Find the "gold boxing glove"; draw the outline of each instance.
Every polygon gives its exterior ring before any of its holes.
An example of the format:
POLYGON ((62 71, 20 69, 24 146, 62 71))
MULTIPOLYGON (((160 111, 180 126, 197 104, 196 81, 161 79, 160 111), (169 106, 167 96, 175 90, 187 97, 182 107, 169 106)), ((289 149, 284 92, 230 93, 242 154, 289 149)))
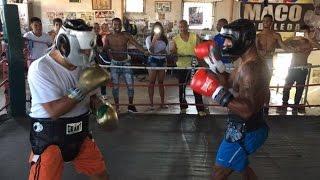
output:
POLYGON ((91 91, 106 83, 110 80, 110 76, 109 72, 108 72, 99 66, 98 65, 94 65, 83 70, 80 75, 77 87, 69 89, 68 92, 68 97, 75 100, 80 102, 80 101, 84 99, 87 94, 91 91))
POLYGON ((103 103, 97 109, 95 115, 96 113, 96 120, 97 122, 100 126, 101 127, 106 130, 109 131, 116 129, 118 126, 118 117, 117 113, 113 107, 110 103, 104 100, 102 100, 103 103))

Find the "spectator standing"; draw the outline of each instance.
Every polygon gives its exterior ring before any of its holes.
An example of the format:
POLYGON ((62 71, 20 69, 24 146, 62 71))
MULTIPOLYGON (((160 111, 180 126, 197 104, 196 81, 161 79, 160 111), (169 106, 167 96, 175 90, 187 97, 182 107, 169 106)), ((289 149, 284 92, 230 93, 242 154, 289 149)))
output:
MULTIPOLYGON (((180 33, 175 37, 173 39, 173 46, 171 50, 172 53, 184 56, 194 56, 194 49, 197 44, 198 44, 200 40, 198 36, 194 33, 193 32, 189 32, 189 28, 188 24, 186 20, 181 20, 179 23, 179 29, 180 33)), ((187 110, 188 106, 186 99, 186 87, 187 83, 190 79, 191 75, 191 70, 183 69, 185 70, 178 70, 176 74, 178 79, 179 85, 179 97, 181 113, 186 113, 186 108, 187 110)), ((176 63, 177 67, 184 67, 182 68, 192 67, 193 64, 195 60, 193 57, 178 57, 178 59, 176 63)), ((204 111, 204 107, 202 97, 203 96, 195 92, 194 92, 196 106, 198 113, 201 116, 205 116, 206 112, 204 111)))
MULTIPOLYGON (((168 40, 164 32, 164 28, 160 22, 156 22, 153 26, 151 31, 151 35, 146 38, 146 46, 149 51, 149 52, 154 55, 149 56, 148 61, 148 66, 153 67, 162 67, 166 66, 166 56, 156 55, 159 54, 166 54, 168 45, 168 40)), ((156 70, 150 69, 149 71, 148 69, 149 77, 149 82, 148 91, 150 103, 151 108, 149 109, 154 110, 153 102, 154 91, 154 87, 156 79, 158 79, 159 92, 161 100, 161 108, 166 108, 169 106, 164 105, 165 93, 165 89, 163 83, 165 76, 165 70, 156 70)))
POLYGON ((116 106, 116 110, 119 111, 119 86, 120 76, 124 77, 127 88, 127 92, 129 103, 128 108, 128 112, 137 112, 137 108, 133 105, 134 95, 134 78, 132 69, 125 67, 131 66, 131 57, 126 53, 128 50, 128 45, 129 43, 135 46, 139 51, 144 52, 145 56, 149 54, 137 41, 133 39, 132 35, 126 32, 122 32, 122 22, 120 18, 115 18, 112 20, 114 32, 107 36, 106 42, 104 46, 104 51, 111 51, 109 54, 111 61, 111 66, 123 66, 123 68, 110 68, 111 73, 111 77, 113 85, 113 89, 112 91, 114 99, 116 106))
POLYGON ((55 38, 59 31, 61 27, 63 22, 62 23, 62 19, 58 18, 54 18, 56 19, 53 19, 53 26, 54 24, 53 30, 52 30, 48 32, 49 36, 51 36, 52 40, 54 41, 55 38))
POLYGON ((28 45, 27 49, 29 53, 28 67, 34 60, 35 60, 46 54, 48 47, 50 47, 52 44, 52 39, 48 34, 43 32, 42 27, 42 23, 40 18, 36 17, 32 17, 30 20, 31 25, 31 31, 27 32, 23 37, 24 37, 27 42, 28 40, 28 45))

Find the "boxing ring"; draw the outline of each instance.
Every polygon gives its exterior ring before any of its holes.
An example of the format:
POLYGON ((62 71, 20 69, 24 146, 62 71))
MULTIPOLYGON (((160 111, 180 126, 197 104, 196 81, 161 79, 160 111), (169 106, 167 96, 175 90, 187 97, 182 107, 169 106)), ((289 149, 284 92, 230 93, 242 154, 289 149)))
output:
MULTIPOLYGON (((166 67, 147 67, 143 59, 139 65, 134 64, 133 66, 120 66, 100 65, 101 67, 108 68, 127 68, 131 69, 140 73, 142 72, 146 74, 147 73, 147 70, 165 70, 171 73, 171 79, 176 79, 172 75, 173 71, 185 70, 185 69, 189 70, 192 74, 198 69, 204 67, 196 67, 196 58, 193 56, 180 55, 160 54, 168 59, 167 64, 169 65, 166 67), (174 62, 177 57, 189 57, 193 59, 192 67, 174 67, 174 62)), ((318 104, 310 104, 308 101, 308 93, 309 87, 316 87, 320 86, 320 83, 310 83, 310 77, 312 69, 319 69, 320 65, 313 65, 309 64, 306 66, 290 67, 287 69, 308 69, 308 73, 302 99, 302 103, 299 104, 299 107, 314 108, 320 107, 320 103, 318 104)), ((7 59, 4 55, 1 59, 0 64, 2 66, 3 78, 2 82, 0 82, 0 88, 3 87, 8 93, 8 89, 10 88, 8 80, 8 63, 7 59)), ((134 89, 140 88, 147 92, 149 85, 145 80, 149 77, 146 75, 139 81, 143 83, 136 83, 135 79, 134 89)), ((144 54, 139 52, 134 52, 130 51, 124 52, 117 51, 113 51, 109 53, 122 54, 127 54, 133 57, 144 59, 146 58, 144 54)), ((171 81, 169 82, 165 80, 163 86, 167 88, 178 88, 178 86, 183 84, 176 83, 176 81, 171 81)), ((24 50, 25 66, 26 72, 28 65, 35 59, 30 59, 30 55, 29 52, 24 50)), ((279 91, 281 91, 285 86, 277 84, 278 85, 270 85, 271 92, 276 90, 276 94, 279 95, 279 91)), ((5 103, 0 106, 0 112, 8 108, 9 104, 9 98, 5 92, 5 103)), ((210 100, 205 100, 204 106, 209 107, 221 108, 210 100)), ((29 47, 30 42, 44 43, 45 42, 31 40, 24 37, 25 47, 29 47)), ((180 105, 179 101, 171 101, 171 100, 164 104, 166 105, 173 106, 180 105)), ((278 107, 282 107, 282 105, 278 103, 270 103, 268 106, 269 108, 274 109, 278 107)), ((134 103, 134 105, 146 107, 151 105, 145 101, 143 102, 134 103)), ((128 103, 122 103, 128 101, 123 100, 117 105, 122 106, 128 106, 128 103)), ((120 90, 127 86, 123 83, 119 84, 120 90)), ((110 88, 113 87, 112 83, 108 83, 106 86, 110 88)), ((27 93, 27 97, 26 101, 30 103, 30 97, 27 93)), ((198 104, 192 103, 188 103, 188 105, 194 106, 198 104)), ((230 71, 234 68, 227 67, 227 71, 230 71)), ((187 93, 186 97, 191 96, 192 93, 187 93)), ((110 93, 109 100, 113 99, 110 93)), ((285 107, 295 107, 289 104, 289 105, 285 107)), ((155 88, 157 88, 158 84, 154 84, 155 88)), ((154 105, 160 105, 160 103, 154 103, 154 105)), ((296 88, 296 85, 293 85, 292 88, 296 88)), ((222 112, 226 112, 224 111, 219 111, 216 113, 222 112)), ((99 56, 100 60, 103 57, 99 56)), ((157 96, 156 92, 154 96, 157 96)))
MULTIPOLYGON (((227 112, 225 108, 219 107, 211 101, 204 101, 206 106, 210 108, 211 114, 201 117, 190 111, 185 114, 179 114, 179 102, 176 97, 178 85, 173 77, 164 82, 168 96, 166 104, 171 107, 165 111, 157 110, 152 112, 145 110, 135 114, 120 112, 119 117, 119 128, 111 132, 106 132, 99 128, 92 116, 91 123, 91 130, 95 139, 105 158, 111 179, 206 179, 210 177, 217 150, 224 133, 227 112)), ((320 125, 318 116, 302 115, 296 116, 274 115, 267 117, 267 122, 270 127, 269 137, 265 144, 255 153, 250 158, 251 165, 260 179, 273 180, 295 180, 306 179, 315 180, 320 177, 320 157, 319 153, 320 147, 320 125)), ((27 162, 30 151, 29 136, 29 123, 26 118, 14 119, 5 114, 0 117, 0 138, 1 148, 0 179, 27 179, 29 167, 27 162)), ((148 82, 140 80, 136 77, 135 87, 136 91, 135 105, 146 108, 150 105, 141 91, 147 92, 148 82)), ((129 68, 145 71, 149 69, 163 69, 169 71, 177 71, 181 69, 188 69, 194 72, 198 67, 183 68, 175 67, 152 67, 140 66, 122 67, 118 68, 129 68)), ((66 163, 63 179, 86 179, 86 177, 76 173, 71 164, 66 163)), ((124 96, 120 100, 120 106, 128 106, 127 101, 125 84, 120 84, 120 94, 124 96)), ((191 109, 195 109, 191 91, 188 87, 187 98, 191 109)), ((0 87, 10 88, 7 78, 3 77, 0 87)), ((319 104, 309 104, 304 102, 301 106, 312 108, 319 108, 319 104)), ((305 88, 320 86, 320 84, 306 82, 305 88)), ((294 67, 298 68, 308 68, 310 73, 312 68, 320 68, 319 64, 305 67, 294 67)), ((232 173, 230 180, 242 178, 238 173, 232 173)), ((0 107, 0 112, 8 107, 9 101, 0 107)), ((282 106, 278 104, 269 104, 271 109, 282 106)), ((284 86, 270 86, 270 89, 280 89, 284 86)), ((6 58, 0 63, 5 67, 6 58)), ((114 85, 107 84, 109 90, 114 85)), ((140 53, 132 53, 132 55, 143 55, 140 53)), ((107 98, 112 101, 112 95, 107 98)), ((154 97, 158 96, 157 90, 154 97)), ((153 105, 160 105, 158 102, 153 105)), ((101 66, 107 68, 111 66, 101 66)), ((155 84, 155 88, 159 85, 155 84)))
MULTIPOLYGON (((92 118, 91 123, 91 129, 96 141, 106 160, 111 179, 191 179, 209 179, 216 152, 224 131, 225 115, 211 115, 203 118, 195 115, 188 115, 122 114, 119 116, 120 124, 118 129, 112 132, 104 132, 98 127, 92 118)), ((318 117, 306 116, 270 116, 268 122, 270 129, 269 137, 266 142, 250 159, 251 165, 261 179, 268 180, 299 180, 303 179, 314 180, 319 179, 320 157, 319 153, 320 147, 320 126, 318 117)), ((0 166, 0 179, 27 179, 29 166, 27 160, 30 151, 28 121, 24 119, 14 120, 9 118, 0 124, 1 161, 0 166)), ((74 179, 81 180, 87 178, 75 172, 71 164, 66 163, 63 179, 74 179)), ((239 173, 233 173, 230 180, 240 179, 239 173)))

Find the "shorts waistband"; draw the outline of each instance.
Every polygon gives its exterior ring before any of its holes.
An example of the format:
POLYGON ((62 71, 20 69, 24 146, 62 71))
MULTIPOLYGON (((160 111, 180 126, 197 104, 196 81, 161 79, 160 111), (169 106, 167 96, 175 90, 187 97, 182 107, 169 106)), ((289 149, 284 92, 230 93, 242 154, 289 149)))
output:
MULTIPOLYGON (((59 120, 68 120, 66 121, 76 119, 78 119, 76 120, 89 117, 90 113, 88 112, 85 113, 78 116, 73 117, 59 118, 59 120)), ((39 118, 31 117, 30 115, 30 119, 33 119, 39 121, 58 121, 51 118, 39 118)))

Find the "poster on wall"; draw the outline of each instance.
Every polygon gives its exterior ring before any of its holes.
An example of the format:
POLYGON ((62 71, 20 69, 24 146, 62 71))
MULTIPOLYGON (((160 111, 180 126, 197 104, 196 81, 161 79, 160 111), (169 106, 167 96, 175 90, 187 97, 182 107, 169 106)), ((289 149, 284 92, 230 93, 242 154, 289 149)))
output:
POLYGON ((114 11, 96 11, 95 14, 95 18, 99 19, 97 18, 103 18, 110 19, 111 17, 111 19, 115 17, 114 15, 115 15, 114 11))
POLYGON ((320 70, 316 69, 313 69, 312 72, 312 83, 320 83, 320 70))
POLYGON ((76 12, 65 12, 64 15, 65 19, 76 19, 76 12))
POLYGON ((62 12, 56 12, 56 13, 55 17, 58 18, 62 19, 63 21, 64 19, 64 13, 62 12))
POLYGON ((171 2, 167 1, 156 1, 155 4, 155 12, 163 13, 167 12, 171 12, 171 2))
POLYGON ((47 12, 47 17, 49 21, 49 24, 52 25, 53 25, 53 20, 56 16, 56 13, 54 12, 47 12))
POLYGON ((258 31, 262 30, 263 26, 262 21, 264 15, 269 14, 274 17, 274 30, 280 32, 293 32, 300 31, 300 26, 307 23, 304 21, 306 14, 307 16, 306 12, 314 9, 313 4, 281 3, 271 3, 264 7, 262 3, 241 3, 240 14, 241 18, 249 19, 253 21, 258 31))
POLYGON ((189 7, 189 25, 202 25, 203 23, 203 11, 201 7, 189 7))
POLYGON ((76 15, 76 17, 82 19, 88 23, 90 25, 92 25, 94 22, 94 17, 92 12, 77 12, 76 15))
POLYGON ((95 10, 107 10, 111 9, 111 0, 92 0, 92 9, 95 10))

